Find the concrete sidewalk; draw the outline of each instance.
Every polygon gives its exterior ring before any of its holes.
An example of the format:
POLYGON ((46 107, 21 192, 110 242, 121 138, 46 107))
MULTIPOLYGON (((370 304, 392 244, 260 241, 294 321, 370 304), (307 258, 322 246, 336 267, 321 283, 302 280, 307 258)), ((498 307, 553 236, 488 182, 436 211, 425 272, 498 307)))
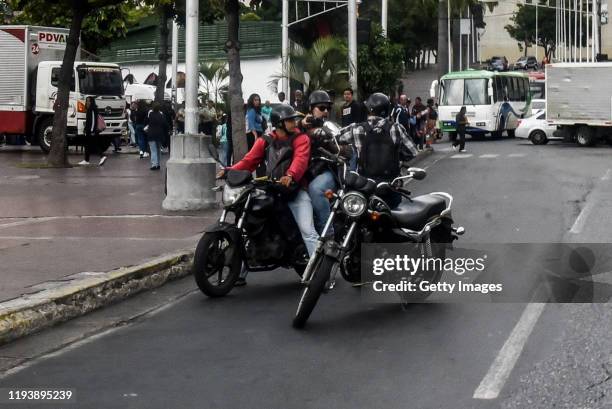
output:
MULTIPOLYGON (((185 248, 193 248, 202 231, 217 218, 217 211, 196 212, 187 214, 167 213, 160 208, 164 195, 165 166, 161 171, 151 171, 149 161, 133 155, 110 154, 105 166, 76 167, 69 169, 30 169, 35 163, 45 163, 41 152, 25 149, 0 152, 0 297, 0 302, 56 286, 71 276, 85 272, 105 272, 122 267, 135 265, 155 257, 185 248)), ((70 155, 71 164, 82 160, 80 155, 70 155)))

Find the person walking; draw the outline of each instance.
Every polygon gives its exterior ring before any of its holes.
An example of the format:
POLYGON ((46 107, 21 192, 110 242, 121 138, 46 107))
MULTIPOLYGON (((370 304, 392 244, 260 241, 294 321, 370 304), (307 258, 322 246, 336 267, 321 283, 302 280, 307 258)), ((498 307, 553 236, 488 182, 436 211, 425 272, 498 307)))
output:
POLYGON ((263 128, 264 128, 264 132, 270 132, 272 129, 270 118, 271 118, 272 108, 269 100, 266 100, 264 105, 261 110, 262 115, 265 121, 263 128))
POLYGON ((408 99, 406 95, 402 94, 399 98, 399 102, 394 108, 391 114, 391 117, 394 123, 397 123, 403 126, 407 133, 410 129, 410 114, 408 106, 408 99))
POLYGON ((128 120, 128 125, 130 141, 130 146, 133 147, 137 146, 136 141, 136 133, 134 127, 134 118, 136 107, 136 105, 133 101, 132 103, 127 105, 126 114, 126 116, 128 120))
POLYGON ((427 121, 427 108, 422 102, 421 97, 415 97, 415 103, 412 109, 411 116, 415 118, 414 132, 413 133, 414 141, 417 147, 417 150, 423 150, 426 123, 427 121))
POLYGON ((263 117, 261 111, 261 100, 259 94, 251 94, 248 99, 247 104, 246 123, 247 121, 247 142, 248 150, 250 151, 254 144, 256 139, 263 134, 263 117))
POLYGON ((168 123, 166 118, 161 110, 161 105, 157 102, 153 102, 152 109, 148 116, 148 142, 151 154, 151 170, 160 170, 161 144, 169 130, 168 123))
POLYGON ((140 158, 145 158, 149 156, 147 152, 147 135, 144 129, 146 125, 148 112, 146 102, 142 100, 137 101, 136 110, 134 118, 134 126, 136 134, 137 144, 138 142, 140 158))
POLYGON ((466 127, 469 123, 466 116, 466 107, 462 106, 459 112, 456 117, 456 122, 457 134, 460 141, 455 140, 452 145, 453 150, 457 150, 457 145, 459 145, 459 152, 466 152, 465 147, 465 137, 466 127))
POLYGON ((90 96, 86 100, 86 110, 85 133, 85 139, 84 160, 78 163, 81 165, 89 165, 90 155, 93 154, 99 154, 100 156, 99 166, 103 166, 107 158, 103 153, 99 152, 100 150, 99 131, 97 122, 99 113, 95 100, 95 98, 90 96))

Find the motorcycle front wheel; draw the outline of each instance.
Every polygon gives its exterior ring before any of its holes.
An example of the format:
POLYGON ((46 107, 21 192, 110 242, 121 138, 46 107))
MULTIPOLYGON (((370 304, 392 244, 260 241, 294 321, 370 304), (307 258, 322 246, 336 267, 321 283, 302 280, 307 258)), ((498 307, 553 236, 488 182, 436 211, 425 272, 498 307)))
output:
POLYGON ((221 297, 227 295, 232 289, 241 272, 242 259, 239 255, 238 243, 234 243, 228 233, 222 231, 205 233, 200 240, 197 246, 194 257, 193 272, 197 285, 202 292, 210 297, 221 297))
POLYGON ((292 323, 293 327, 299 329, 303 328, 316 305, 321 294, 324 290, 332 270, 337 262, 336 260, 328 256, 324 256, 316 266, 309 283, 303 291, 297 310, 292 323))

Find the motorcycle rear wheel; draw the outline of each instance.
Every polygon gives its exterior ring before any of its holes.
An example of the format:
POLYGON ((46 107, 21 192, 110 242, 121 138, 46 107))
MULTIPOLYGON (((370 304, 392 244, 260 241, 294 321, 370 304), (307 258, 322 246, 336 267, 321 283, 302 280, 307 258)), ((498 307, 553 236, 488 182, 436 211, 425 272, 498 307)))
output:
POLYGON ((316 265, 310 281, 304 290, 292 323, 293 327, 297 329, 302 329, 305 325, 316 305, 321 294, 324 290, 332 269, 337 262, 336 260, 328 256, 323 256, 319 263, 316 265))
POLYGON ((197 246, 194 257, 193 272, 197 285, 202 292, 210 297, 221 297, 227 295, 232 289, 241 272, 242 261, 237 247, 237 243, 233 243, 230 235, 226 232, 210 232, 204 234, 200 240, 197 246), (231 255, 231 260, 227 260, 229 256, 228 251, 231 255))

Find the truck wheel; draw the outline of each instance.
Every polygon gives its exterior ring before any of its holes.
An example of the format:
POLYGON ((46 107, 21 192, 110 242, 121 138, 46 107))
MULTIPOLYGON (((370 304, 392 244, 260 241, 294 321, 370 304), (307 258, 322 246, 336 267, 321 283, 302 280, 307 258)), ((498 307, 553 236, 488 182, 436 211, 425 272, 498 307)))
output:
POLYGON ((548 143, 548 140, 546 135, 544 131, 539 130, 535 130, 530 134, 529 138, 534 145, 543 145, 548 143))
POLYGON ((53 126, 53 117, 48 117, 41 122, 37 130, 37 137, 39 145, 42 151, 47 154, 51 148, 51 142, 53 126))
POLYGON ((595 145, 596 141, 593 129, 587 126, 581 126, 577 129, 576 136, 576 141, 578 145, 583 147, 595 145))

